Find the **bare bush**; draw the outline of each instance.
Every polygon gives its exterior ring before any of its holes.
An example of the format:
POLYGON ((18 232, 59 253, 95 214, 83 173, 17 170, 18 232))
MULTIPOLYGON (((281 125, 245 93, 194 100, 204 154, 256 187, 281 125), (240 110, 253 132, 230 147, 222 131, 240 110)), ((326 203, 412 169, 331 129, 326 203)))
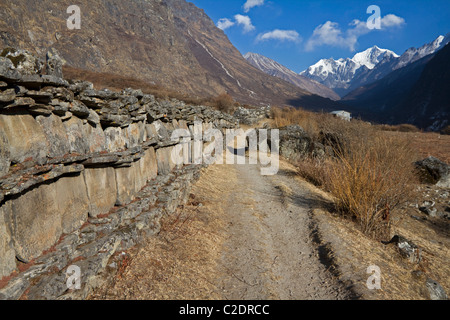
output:
POLYGON ((212 104, 213 107, 222 112, 231 114, 234 112, 235 106, 235 102, 231 95, 230 95, 226 93, 224 93, 220 94, 211 100, 212 104))
POLYGON ((325 136, 330 140, 332 136, 335 141, 328 141, 333 148, 335 155, 334 159, 309 159, 298 164, 298 173, 309 181, 331 193, 335 199, 335 207, 342 215, 353 219, 359 224, 362 231, 370 237, 385 239, 389 238, 392 218, 398 208, 408 200, 412 191, 415 178, 413 163, 414 153, 408 142, 401 138, 387 135, 366 123, 359 121, 354 121, 350 123, 325 117, 319 127, 330 134, 325 136))

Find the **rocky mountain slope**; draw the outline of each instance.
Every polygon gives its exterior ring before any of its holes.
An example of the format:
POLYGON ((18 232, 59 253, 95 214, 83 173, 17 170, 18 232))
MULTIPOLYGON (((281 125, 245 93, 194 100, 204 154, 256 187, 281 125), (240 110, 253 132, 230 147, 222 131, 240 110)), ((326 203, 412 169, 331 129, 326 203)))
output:
POLYGON ((194 96, 209 97, 227 92, 240 102, 255 104, 288 104, 313 109, 334 109, 334 102, 318 97, 278 78, 269 76, 248 64, 237 49, 233 46, 223 31, 217 28, 212 20, 200 9, 185 0, 134 0, 130 1, 110 0, 81 0, 77 2, 81 12, 81 29, 69 30, 67 26, 67 20, 71 15, 65 12, 72 3, 47 1, 5 0, 0 3, 0 47, 15 47, 28 50, 43 57, 49 49, 56 49, 69 66, 90 70, 131 76, 194 96))
POLYGON ((353 107, 353 112, 373 121, 395 124, 404 123, 411 123, 428 130, 439 130, 450 123, 450 92, 448 88, 450 81, 450 43, 445 48, 434 54, 428 55, 402 68, 397 69, 381 79, 369 85, 358 88, 343 98, 343 102, 353 107))
POLYGON ((334 100, 340 100, 340 97, 334 91, 318 82, 298 74, 277 62, 269 58, 259 54, 255 53, 247 53, 244 57, 249 63, 264 72, 268 74, 273 76, 278 77, 291 83, 303 89, 320 96, 334 100))

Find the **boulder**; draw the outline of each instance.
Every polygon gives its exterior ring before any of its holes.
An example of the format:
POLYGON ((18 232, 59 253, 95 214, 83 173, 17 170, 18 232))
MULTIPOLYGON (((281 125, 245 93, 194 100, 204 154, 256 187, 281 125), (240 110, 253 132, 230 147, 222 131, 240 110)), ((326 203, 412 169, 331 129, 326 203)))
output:
POLYGON ((271 109, 270 105, 265 107, 254 108, 250 108, 238 107, 238 108, 234 113, 234 118, 238 119, 240 124, 251 125, 255 125, 261 121, 262 120, 270 118, 271 114, 271 109))
POLYGON ((57 50, 53 48, 50 48, 52 49, 48 51, 46 55, 46 74, 61 78, 63 78, 63 71, 62 73, 63 62, 57 50))
POLYGON ((8 81, 9 82, 13 82, 19 80, 21 77, 20 73, 15 69, 14 65, 10 59, 0 56, 0 79, 3 79, 8 81))
MULTIPOLYGON (((290 125, 279 129, 279 138, 280 144, 279 148, 280 152, 280 155, 289 160, 297 160, 306 156, 310 154, 313 150, 314 145, 311 138, 307 134, 303 129, 303 128, 297 125, 290 125)), ((270 134, 267 135, 270 136, 270 134)))
POLYGON ((14 66, 14 69, 18 71, 22 75, 35 75, 40 73, 43 67, 43 63, 29 52, 25 50, 16 49, 12 48, 5 48, 0 54, 1 57, 4 57, 10 60, 14 66))
POLYGON ((435 184, 439 187, 450 188, 450 170, 449 165, 442 161, 437 158, 431 156, 415 163, 417 169, 418 169, 422 182, 426 183, 435 184))
POLYGON ((411 263, 419 263, 421 260, 421 249, 411 241, 399 235, 395 235, 391 240, 387 242, 382 242, 385 244, 395 244, 399 251, 402 257, 407 258, 408 258, 411 263))

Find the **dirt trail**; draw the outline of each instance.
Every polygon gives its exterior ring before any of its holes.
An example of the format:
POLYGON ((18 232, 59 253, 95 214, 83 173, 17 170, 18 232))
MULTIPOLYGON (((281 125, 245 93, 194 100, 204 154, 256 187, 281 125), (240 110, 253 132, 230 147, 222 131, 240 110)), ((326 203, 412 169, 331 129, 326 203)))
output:
MULTIPOLYGON (((148 244, 130 253, 132 261, 126 271, 107 288, 100 288, 92 299, 246 299, 267 300, 347 299, 351 297, 350 293, 333 275, 314 239, 314 222, 310 212, 320 199, 305 183, 295 177, 293 169, 289 164, 282 162, 279 173, 274 176, 261 176, 259 165, 215 165, 205 169, 200 180, 192 190, 195 201, 180 211, 186 216, 196 215, 190 223, 183 223, 184 232, 176 231, 177 235, 162 232, 158 238, 150 240, 148 244)), ((163 227, 163 230, 180 229, 163 227)))
POLYGON ((219 280, 219 285, 224 291, 225 296, 230 299, 345 299, 349 295, 320 261, 319 254, 311 236, 311 222, 310 210, 317 199, 306 186, 294 178, 294 172, 285 164, 276 176, 261 176, 257 165, 237 165, 230 168, 230 175, 235 175, 236 179, 227 194, 223 194, 223 204, 227 208, 224 218, 227 222, 226 233, 228 237, 224 244, 224 250, 220 265, 224 270, 225 276, 219 280))

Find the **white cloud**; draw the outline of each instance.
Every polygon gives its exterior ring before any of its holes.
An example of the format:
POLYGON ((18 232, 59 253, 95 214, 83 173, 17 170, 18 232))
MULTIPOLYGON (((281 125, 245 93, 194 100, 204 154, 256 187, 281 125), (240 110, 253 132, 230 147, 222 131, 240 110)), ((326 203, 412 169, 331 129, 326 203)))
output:
POLYGON ((315 28, 312 35, 306 44, 306 50, 311 51, 315 49, 315 47, 323 45, 347 47, 348 46, 347 41, 344 37, 339 27, 338 23, 328 21, 323 24, 315 28))
MULTIPOLYGON (((305 48, 308 52, 314 50, 316 47, 324 45, 347 48, 351 51, 354 51, 360 36, 367 34, 373 30, 368 28, 366 22, 355 19, 348 25, 352 26, 344 32, 339 27, 338 23, 329 21, 317 27, 307 42, 305 48)), ((386 17, 381 18, 381 27, 383 31, 393 27, 397 27, 405 24, 405 20, 402 18, 389 13, 386 17)))
POLYGON ((219 20, 217 24, 217 27, 222 30, 225 30, 231 27, 236 24, 234 22, 227 18, 223 18, 219 20))
POLYGON ((385 27, 391 27, 400 26, 405 24, 405 20, 404 19, 393 14, 389 14, 387 15, 381 19, 381 24, 382 28, 385 27))
POLYGON ((244 12, 248 13, 250 9, 254 7, 263 5, 265 1, 266 0, 247 0, 243 7, 244 8, 244 12))
POLYGON ((243 26, 244 32, 249 32, 254 30, 255 28, 252 24, 251 19, 247 16, 246 16, 238 14, 234 16, 235 19, 237 24, 243 26))
POLYGON ((283 30, 275 29, 275 30, 268 32, 259 34, 256 40, 259 41, 273 40, 286 41, 299 42, 302 40, 298 32, 294 30, 283 30))

